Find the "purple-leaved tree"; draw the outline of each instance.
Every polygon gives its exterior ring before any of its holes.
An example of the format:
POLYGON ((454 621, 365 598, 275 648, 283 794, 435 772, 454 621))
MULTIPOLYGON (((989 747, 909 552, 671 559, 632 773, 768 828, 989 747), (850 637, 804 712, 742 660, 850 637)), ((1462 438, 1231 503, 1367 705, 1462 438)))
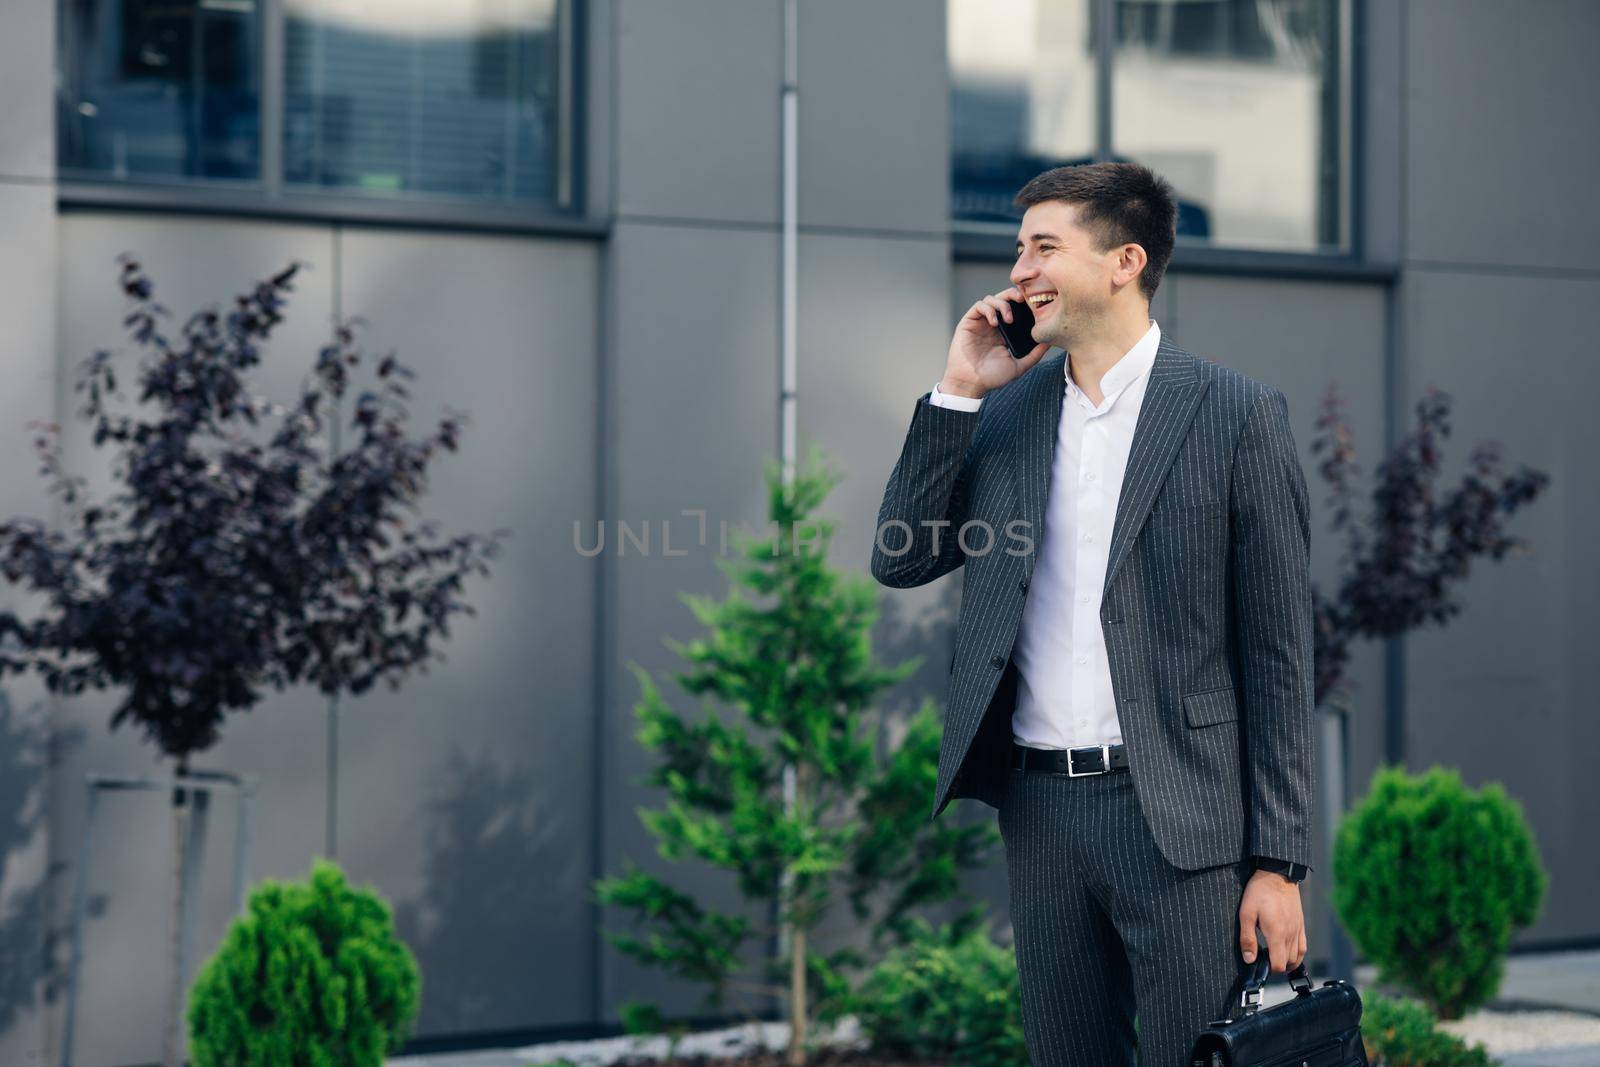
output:
POLYGON ((1314 588, 1316 702, 1343 697, 1350 644, 1360 638, 1390 638, 1430 623, 1445 623, 1462 609, 1453 589, 1467 576, 1472 559, 1484 556, 1497 560, 1527 544, 1504 533, 1507 518, 1534 500, 1549 482, 1548 475, 1525 466, 1507 475, 1500 472, 1500 446, 1495 442, 1481 443, 1471 453, 1466 472, 1454 489, 1437 490, 1442 440, 1450 435, 1450 396, 1429 388, 1416 405, 1417 424, 1377 468, 1370 513, 1358 516, 1353 505, 1360 465, 1338 391, 1330 386, 1322 403, 1310 451, 1319 456, 1318 471, 1330 488, 1331 530, 1346 542, 1336 589, 1331 597, 1314 588))
MULTIPOLYGON (((340 417, 340 400, 364 354, 354 335, 359 319, 338 324, 289 409, 256 396, 246 378, 282 315, 299 263, 256 285, 224 315, 211 308, 192 314, 175 339, 161 332, 167 309, 153 301, 153 284, 132 256, 123 255, 120 284, 130 304, 123 325, 148 356, 138 368, 139 405, 155 408, 148 420, 112 412, 107 401, 120 399, 116 357, 102 350, 82 363, 76 386, 95 446, 117 445, 116 493, 100 504, 85 500, 84 481, 61 470, 57 423, 44 423, 34 445, 67 517, 60 530, 23 516, 0 523, 0 569, 8 581, 37 593, 45 607, 32 619, 0 610, 0 675, 35 671, 55 694, 111 689, 121 694, 109 727, 132 721, 186 775, 191 755, 215 744, 226 712, 254 707, 267 691, 307 682, 327 695, 363 693, 381 679, 395 690, 414 667, 425 672, 455 613, 476 614, 460 595, 467 575, 486 576, 506 530, 441 538, 434 523, 408 518, 427 486, 427 470, 439 450, 456 451, 462 417, 452 413, 427 437, 408 437, 405 381, 415 376, 388 352, 375 365, 377 385, 354 398, 352 444, 334 455, 324 432, 340 417), (256 428, 268 414, 281 421, 264 445, 256 428)), ((180 874, 172 900, 172 979, 166 1024, 166 1063, 178 1063, 180 874)), ((182 871, 187 806, 182 788, 174 790, 174 868, 182 871)))

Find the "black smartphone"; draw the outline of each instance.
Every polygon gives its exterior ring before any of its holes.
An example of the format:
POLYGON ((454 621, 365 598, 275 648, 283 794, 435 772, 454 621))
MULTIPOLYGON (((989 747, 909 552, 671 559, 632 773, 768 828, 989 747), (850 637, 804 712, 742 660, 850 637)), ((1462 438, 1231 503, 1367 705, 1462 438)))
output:
POLYGON ((1017 359, 1024 358, 1033 351, 1037 344, 1033 339, 1031 333, 1035 320, 1030 306, 1024 302, 1008 300, 1013 316, 1012 322, 1007 323, 1002 316, 999 322, 999 328, 1005 344, 1013 357, 1017 359))

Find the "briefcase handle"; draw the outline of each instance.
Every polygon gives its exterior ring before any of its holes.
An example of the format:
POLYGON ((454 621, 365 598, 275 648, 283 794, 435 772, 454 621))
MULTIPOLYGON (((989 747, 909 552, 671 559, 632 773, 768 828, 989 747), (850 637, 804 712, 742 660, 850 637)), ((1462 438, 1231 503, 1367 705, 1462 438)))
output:
MULTIPOLYGON (((1270 975, 1270 958, 1265 948, 1263 933, 1258 925, 1256 929, 1258 950, 1256 959, 1248 965, 1243 974, 1242 985, 1235 983, 1240 991, 1236 999, 1230 994, 1228 1021, 1233 1021, 1240 1017, 1254 1014, 1260 1010, 1263 996, 1263 989, 1270 975)), ((1304 960, 1287 972, 1286 978, 1299 997, 1311 996, 1312 984, 1304 960)))

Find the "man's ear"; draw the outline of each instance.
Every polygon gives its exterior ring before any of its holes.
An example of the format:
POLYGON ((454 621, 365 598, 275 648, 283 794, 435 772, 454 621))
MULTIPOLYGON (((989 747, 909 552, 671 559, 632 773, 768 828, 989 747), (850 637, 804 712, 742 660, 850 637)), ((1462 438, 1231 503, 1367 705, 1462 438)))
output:
POLYGON ((1131 272, 1123 284, 1135 283, 1148 263, 1148 256, 1142 246, 1135 243, 1124 245, 1119 261, 1118 272, 1131 268, 1131 272))

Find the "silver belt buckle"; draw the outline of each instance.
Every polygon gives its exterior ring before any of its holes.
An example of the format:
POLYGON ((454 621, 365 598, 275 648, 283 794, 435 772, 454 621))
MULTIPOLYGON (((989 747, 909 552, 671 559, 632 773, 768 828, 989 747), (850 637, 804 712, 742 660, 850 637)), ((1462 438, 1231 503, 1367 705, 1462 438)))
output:
POLYGON ((1073 767, 1072 754, 1073 750, 1069 750, 1069 761, 1068 773, 1071 778, 1107 773, 1110 771, 1109 743, 1098 746, 1082 746, 1086 748, 1098 747, 1101 751, 1103 768, 1097 771, 1076 772, 1073 767))

